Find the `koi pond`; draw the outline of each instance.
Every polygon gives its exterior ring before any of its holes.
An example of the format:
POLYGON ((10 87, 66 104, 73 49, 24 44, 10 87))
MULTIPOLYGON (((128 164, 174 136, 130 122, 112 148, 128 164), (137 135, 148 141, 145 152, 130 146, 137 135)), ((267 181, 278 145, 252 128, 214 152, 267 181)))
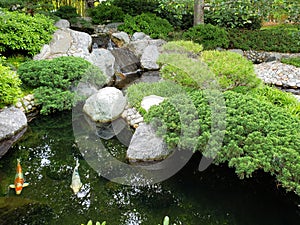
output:
MULTIPOLYGON (((198 165, 201 158, 200 154, 194 154, 186 166, 170 179, 160 183, 143 187, 134 187, 121 185, 108 180, 98 175, 83 158, 75 143, 72 126, 72 112, 66 112, 55 115, 45 116, 36 118, 30 122, 26 133, 0 161, 0 224, 5 225, 15 224, 20 225, 48 224, 77 225, 86 224, 88 220, 99 221, 107 221, 107 225, 154 225, 161 224, 164 216, 168 215, 172 223, 179 225, 215 225, 220 224, 243 225, 300 225, 300 198, 292 193, 287 193, 279 187, 271 176, 263 173, 256 173, 252 179, 239 180, 233 170, 224 165, 211 166, 203 172, 198 172, 198 165), (16 171, 17 158, 20 159, 25 179, 30 184, 23 189, 21 195, 16 195, 14 189, 9 189, 9 185, 13 184, 16 171), (79 161, 79 173, 83 185, 79 192, 75 195, 70 187, 72 179, 72 173, 78 157, 79 161)), ((125 157, 126 149, 117 139, 102 142, 110 151, 113 156, 120 159, 125 157)))

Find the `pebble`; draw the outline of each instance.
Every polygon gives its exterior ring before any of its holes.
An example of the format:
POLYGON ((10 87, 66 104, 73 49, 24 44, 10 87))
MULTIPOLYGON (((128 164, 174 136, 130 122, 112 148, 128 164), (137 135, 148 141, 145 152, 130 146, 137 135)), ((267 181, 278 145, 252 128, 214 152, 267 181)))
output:
POLYGON ((20 99, 18 101, 15 105, 15 107, 21 109, 23 112, 28 113, 36 109, 36 106, 34 102, 34 96, 32 94, 28 94, 30 95, 27 95, 20 99))
POLYGON ((123 112, 121 116, 126 120, 129 125, 135 128, 137 128, 139 124, 140 123, 144 121, 143 117, 142 116, 135 108, 131 108, 128 106, 126 106, 124 111, 123 112))
MULTIPOLYGON (((264 83, 268 84, 272 84, 288 89, 300 90, 300 68, 296 67, 292 65, 285 64, 278 61, 274 61, 272 62, 266 62, 254 65, 255 71, 255 72, 259 78, 263 80, 264 83)), ((294 95, 299 101, 300 101, 300 96, 294 95)))
POLYGON ((289 88, 300 88, 300 68, 295 67, 295 66, 284 64, 280 62, 274 61, 276 62, 269 62, 257 64, 254 65, 257 76, 267 83, 275 84, 279 86, 285 86, 289 88))

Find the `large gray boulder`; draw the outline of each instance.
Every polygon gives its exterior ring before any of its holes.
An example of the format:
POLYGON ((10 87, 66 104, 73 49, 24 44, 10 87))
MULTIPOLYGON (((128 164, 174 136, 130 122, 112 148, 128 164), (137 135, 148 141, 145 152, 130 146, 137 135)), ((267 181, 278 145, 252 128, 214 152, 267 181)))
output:
POLYGON ((14 107, 10 107, 12 108, 7 108, 0 112, 0 158, 4 155, 14 142, 23 134, 26 129, 27 125, 27 120, 26 116, 21 110, 14 107))
POLYGON ((130 50, 134 52, 137 57, 140 58, 142 55, 147 46, 152 45, 154 45, 158 47, 159 48, 167 42, 161 39, 155 39, 147 40, 149 39, 144 39, 142 40, 133 41, 125 45, 125 47, 129 48, 130 50))
POLYGON ((89 56, 89 49, 91 49, 92 39, 90 35, 84 32, 75 31, 71 29, 67 28, 62 28, 57 30, 53 35, 52 40, 49 45, 44 45, 40 53, 34 56, 34 60, 50 59, 62 56, 76 56, 86 58, 89 56))
POLYGON ((64 19, 61 19, 55 23, 55 26, 59 28, 70 28, 70 22, 68 20, 64 19))
POLYGON ((159 65, 155 62, 158 60, 159 55, 159 51, 157 46, 153 45, 150 45, 145 48, 141 57, 141 64, 142 68, 146 69, 147 70, 157 70, 159 69, 159 65))
POLYGON ((108 78, 110 81, 113 76, 115 71, 114 69, 115 63, 115 58, 112 53, 108 50, 101 48, 97 49, 94 49, 91 53, 86 59, 93 64, 99 68, 108 78))
POLYGON ((121 47, 125 44, 129 43, 130 41, 129 35, 127 33, 123 32, 115 32, 117 33, 112 33, 111 37, 113 42, 119 47, 121 47))
POLYGON ((130 144, 128 148, 126 156, 130 163, 141 162, 148 162, 159 161, 165 159, 172 152, 168 149, 166 144, 162 138, 157 136, 154 129, 151 125, 144 123, 140 123, 139 127, 136 130, 131 140, 130 144))
POLYGON ((132 35, 131 40, 131 41, 144 40, 149 40, 151 39, 150 36, 145 34, 146 33, 140 32, 136 32, 132 35))
POLYGON ((116 119, 121 115, 124 110, 127 103, 126 98, 127 97, 124 97, 122 92, 116 88, 112 87, 106 87, 102 89, 101 89, 96 93, 89 97, 86 101, 84 105, 83 110, 93 121, 98 122, 108 122, 112 121, 116 119))

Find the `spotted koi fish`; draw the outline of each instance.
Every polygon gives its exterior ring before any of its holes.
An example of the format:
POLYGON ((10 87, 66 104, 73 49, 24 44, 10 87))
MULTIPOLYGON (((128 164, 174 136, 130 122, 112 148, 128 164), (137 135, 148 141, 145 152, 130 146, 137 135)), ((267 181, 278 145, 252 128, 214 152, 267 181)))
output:
POLYGON ((79 165, 80 165, 78 161, 78 158, 76 161, 76 165, 73 171, 72 177, 72 181, 70 186, 73 190, 74 194, 77 194, 81 188, 82 186, 81 179, 80 181, 80 176, 78 170, 79 165))
POLYGON ((20 164, 20 160, 18 158, 17 160, 17 165, 15 179, 14 184, 9 185, 10 188, 14 188, 17 195, 21 194, 21 192, 24 186, 25 187, 29 185, 29 183, 25 183, 24 176, 22 170, 22 168, 20 164))

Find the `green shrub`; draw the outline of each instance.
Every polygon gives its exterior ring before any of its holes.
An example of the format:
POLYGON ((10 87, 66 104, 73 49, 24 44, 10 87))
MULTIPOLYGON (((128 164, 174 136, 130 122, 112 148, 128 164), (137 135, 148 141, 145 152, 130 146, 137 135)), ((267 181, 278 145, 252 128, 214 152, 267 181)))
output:
POLYGON ((19 67, 18 72, 22 80, 24 85, 34 89, 35 100, 41 105, 41 114, 48 114, 55 111, 60 111, 72 108, 73 103, 75 103, 75 94, 70 91, 82 78, 82 82, 89 82, 100 87, 105 83, 107 78, 100 70, 84 59, 76 57, 67 57, 65 56, 49 60, 29 61, 24 63, 19 67))
POLYGON ((163 45, 163 50, 166 51, 186 52, 190 52, 194 54, 199 55, 203 49, 203 46, 197 43, 192 42, 194 41, 189 41, 179 40, 177 41, 170 41, 163 45))
POLYGON ((7 66, 11 68, 12 70, 16 71, 19 66, 23 63, 27 61, 32 60, 30 58, 22 55, 16 54, 18 55, 11 55, 10 57, 6 58, 7 59, 3 62, 1 63, 5 66, 7 66))
POLYGON ((111 6, 116 6, 120 8, 121 8, 124 13, 132 16, 136 16, 141 14, 144 13, 155 13, 156 9, 158 8, 158 4, 156 0, 133 0, 129 1, 123 0, 112 0, 111 2, 111 6))
POLYGON ((143 32, 147 34, 152 38, 166 38, 170 32, 174 30, 171 24, 166 20, 156 16, 155 14, 147 13, 141 13, 143 14, 133 17, 129 15, 126 15, 124 19, 124 24, 121 25, 117 28, 130 34, 132 34, 135 32, 143 32))
POLYGON ((297 67, 300 68, 300 57, 294 57, 290 58, 282 58, 281 61, 283 63, 292 65, 297 67))
POLYGON ((218 3, 212 3, 209 10, 205 10, 205 23, 210 23, 217 26, 229 28, 250 29, 259 29, 262 24, 262 19, 255 10, 253 6, 250 2, 244 1, 232 1, 228 2, 226 1, 222 1, 218 3))
POLYGON ((269 102, 278 107, 286 109, 286 111, 300 118, 300 102, 290 93, 282 91, 274 87, 272 87, 265 85, 260 86, 260 87, 252 89, 246 93, 262 101, 265 101, 269 102))
POLYGON ((140 108, 140 104, 142 100, 145 96, 151 95, 155 95, 163 97, 168 97, 178 93, 182 92, 182 88, 178 85, 177 86, 174 82, 166 81, 159 81, 161 82, 149 83, 139 83, 131 85, 130 85, 126 91, 128 101, 131 106, 136 108, 138 109, 140 108))
POLYGON ((160 54, 158 61, 162 67, 160 74, 164 79, 171 80, 183 86, 191 87, 197 89, 208 89, 215 88, 221 90, 225 90, 232 89, 238 86, 245 86, 252 88, 258 85, 262 81, 255 75, 253 64, 240 55, 232 52, 222 51, 203 51, 198 60, 192 57, 188 57, 192 54, 182 52, 179 49, 178 53, 164 53, 160 54))
POLYGON ((177 53, 168 54, 164 53, 165 54, 160 54, 158 61, 162 66, 160 71, 160 75, 165 79, 170 80, 179 84, 182 86, 186 86, 188 87, 204 89, 209 87, 207 83, 212 83, 211 81, 215 80, 215 75, 208 69, 207 65, 198 60, 194 58, 188 58, 187 54, 177 53))
POLYGON ((0 75, 1 73, 0 80, 0 108, 5 107, 3 106, 9 105, 15 103, 17 99, 21 96, 21 88, 20 90, 21 81, 15 72, 11 71, 8 66, 7 68, 1 64, 0 65, 0 75))
POLYGON ((62 6, 57 9, 54 13, 54 15, 60 17, 62 19, 70 20, 81 16, 77 13, 77 11, 75 7, 66 5, 67 6, 62 6))
POLYGON ((243 86, 254 87, 258 85, 261 81, 255 74, 253 64, 242 56, 236 53, 227 51, 203 51, 201 55, 201 59, 207 64, 214 74, 218 77, 219 83, 222 89, 226 90, 231 89, 238 86, 243 86))
POLYGON ((31 55, 38 53, 43 45, 49 43, 52 38, 52 35, 56 28, 55 27, 52 20, 40 14, 37 14, 33 16, 27 15, 23 13, 13 12, 9 12, 0 10, 1 15, 0 20, 0 52, 5 55, 10 55, 13 51, 14 53, 18 52, 26 54, 31 55))
POLYGON ((18 69, 18 73, 23 83, 31 87, 38 88, 36 87, 44 86, 63 89, 68 89, 74 81, 80 80, 82 76, 85 72, 91 65, 88 61, 78 57, 72 57, 65 56, 47 60, 34 60, 23 63, 18 69))
MULTIPOLYGON (((262 170, 276 176, 277 180, 289 191, 294 191, 300 196, 300 166, 298 162, 300 159, 300 154, 298 150, 300 147, 300 122, 299 118, 293 116, 284 109, 277 107, 270 103, 256 99, 256 98, 231 91, 225 91, 224 95, 226 107, 226 130, 221 150, 215 149, 213 145, 209 152, 204 152, 205 156, 209 157, 210 152, 217 151, 217 157, 214 162, 216 164, 227 162, 230 167, 234 167, 237 174, 240 178, 251 177, 254 172, 258 170, 262 170)), ((155 122, 159 117, 163 122, 164 132, 163 137, 170 147, 178 146, 178 141, 181 137, 180 144, 185 137, 181 132, 182 126, 180 122, 179 113, 174 109, 174 104, 167 99, 158 106, 151 107, 149 111, 144 117, 147 122, 155 122)), ((197 90, 190 90, 188 93, 198 114, 199 136, 189 137, 186 143, 197 146, 197 150, 204 151, 209 139, 212 135, 211 130, 212 119, 211 114, 210 106, 203 91, 197 90)), ((190 124, 190 130, 194 129, 195 124, 190 124)))
POLYGON ((119 22, 123 21, 125 15, 122 9, 123 8, 121 8, 117 6, 108 4, 104 2, 105 3, 102 3, 93 8, 90 8, 88 11, 89 16, 92 18, 92 22, 95 24, 105 24, 111 22, 119 22))
POLYGON ((40 87, 35 89, 34 92, 35 99, 35 103, 42 106, 40 112, 41 114, 46 115, 58 111, 68 110, 72 109, 74 102, 75 97, 75 93, 74 93, 69 90, 65 90, 57 88, 42 86, 40 87))
POLYGON ((288 27, 286 28, 281 26, 272 29, 256 30, 245 30, 231 29, 227 32, 229 33, 230 45, 231 48, 237 48, 245 50, 251 50, 249 49, 265 51, 286 52, 296 52, 294 53, 300 52, 300 27, 296 30, 292 30, 288 27))
POLYGON ((203 45, 204 49, 208 50, 209 49, 214 49, 218 47, 227 48, 229 44, 229 41, 227 32, 225 29, 209 24, 200 24, 189 29, 185 32, 183 34, 183 38, 187 40, 191 40, 202 45, 203 45))

